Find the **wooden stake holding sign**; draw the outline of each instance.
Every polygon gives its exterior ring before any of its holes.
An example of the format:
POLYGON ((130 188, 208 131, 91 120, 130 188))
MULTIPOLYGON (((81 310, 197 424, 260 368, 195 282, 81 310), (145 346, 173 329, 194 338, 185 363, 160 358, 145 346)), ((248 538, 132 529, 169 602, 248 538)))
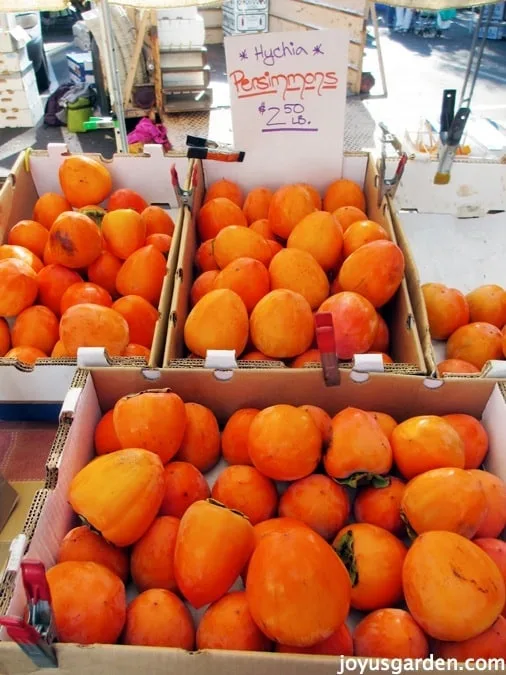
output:
POLYGON ((337 29, 300 32, 290 32, 244 35, 225 38, 227 73, 231 94, 231 105, 235 147, 246 152, 244 167, 249 179, 257 184, 303 182, 307 180, 310 172, 312 183, 317 187, 327 185, 329 180, 341 177, 344 148, 344 118, 345 114, 349 36, 347 31, 337 29))

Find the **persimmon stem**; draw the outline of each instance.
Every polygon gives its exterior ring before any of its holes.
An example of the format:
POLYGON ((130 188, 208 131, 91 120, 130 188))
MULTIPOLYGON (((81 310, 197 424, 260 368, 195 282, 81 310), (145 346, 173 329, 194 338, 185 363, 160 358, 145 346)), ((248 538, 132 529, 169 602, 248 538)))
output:
POLYGON ((356 472, 343 479, 335 479, 338 484, 352 488, 369 485, 375 488, 383 488, 390 485, 390 478, 378 474, 366 472, 356 472))
POLYGON ((333 547, 337 554, 344 564, 348 572, 353 588, 358 584, 359 578, 358 570, 354 553, 354 547, 353 534, 351 530, 348 530, 333 547))

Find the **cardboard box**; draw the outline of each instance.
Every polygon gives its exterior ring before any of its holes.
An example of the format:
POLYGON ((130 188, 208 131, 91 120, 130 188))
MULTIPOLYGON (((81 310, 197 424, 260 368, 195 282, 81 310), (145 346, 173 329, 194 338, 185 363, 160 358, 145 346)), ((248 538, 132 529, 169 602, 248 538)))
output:
POLYGON ((67 54, 67 64, 69 71, 69 77, 71 81, 77 84, 82 83, 94 84, 95 81, 93 71, 92 55, 90 51, 89 53, 75 53, 67 54))
MULTIPOLYGON (((433 185, 433 178, 438 166, 437 162, 415 161, 409 162, 392 204, 392 217, 398 241, 406 257, 406 278, 417 324, 420 328, 420 336, 429 373, 436 375, 436 364, 445 359, 445 342, 431 340, 421 285, 430 282, 442 283, 466 293, 483 284, 496 284, 506 287, 506 273, 503 262, 505 253, 504 234, 506 223, 506 187, 503 180, 504 164, 487 161, 483 162, 460 160, 455 161, 451 170, 451 182, 446 186, 433 185)), ((480 377, 499 379, 506 378, 506 361, 491 361, 483 367, 480 377)))
POLYGON ((268 29, 268 12, 247 13, 231 12, 224 9, 222 17, 222 23, 225 34, 234 34, 249 33, 266 32, 268 29))
POLYGON ((32 127, 36 125, 43 116, 44 110, 36 82, 34 73, 31 67, 22 78, 19 78, 15 85, 16 88, 10 89, 8 84, 4 86, 0 81, 0 127, 32 127))
MULTIPOLYGON (((114 155, 112 159, 107 161, 96 155, 91 155, 105 164, 113 177, 113 188, 130 188, 139 191, 148 202, 161 205, 169 211, 176 225, 167 262, 167 272, 159 305, 160 318, 157 324, 149 365, 161 365, 165 341, 165 336, 182 225, 182 212, 179 208, 178 199, 171 181, 171 169, 174 165, 182 181, 188 171, 188 161, 185 156, 177 153, 164 154, 162 146, 146 144, 143 155, 114 155)), ((34 205, 39 195, 50 191, 61 192, 58 177, 58 169, 68 151, 64 144, 49 144, 47 151, 33 151, 28 155, 21 153, 0 192, 0 241, 5 241, 10 228, 22 219, 31 218, 34 205)), ((74 374, 77 363, 76 359, 40 360, 31 368, 0 358, 0 402, 30 401, 61 402, 64 398, 74 374)), ((89 361, 90 353, 83 352, 81 365, 98 365, 96 361, 89 361)), ((145 360, 121 360, 130 365, 145 365, 145 360)), ((105 363, 103 351, 99 350, 99 363, 105 363)))
MULTIPOLYGON (((46 493, 44 502, 36 517, 37 525, 31 538, 27 556, 41 560, 48 568, 54 564, 60 540, 76 521, 67 500, 70 479, 94 456, 93 435, 97 421, 121 396, 154 387, 168 387, 184 399, 210 407, 222 424, 237 408, 250 407, 261 408, 281 402, 294 405, 309 403, 323 407, 331 415, 350 405, 364 409, 385 411, 399 421, 420 414, 448 414, 454 412, 471 414, 482 420, 491 440, 486 468, 506 480, 506 403, 503 386, 483 379, 471 382, 460 380, 446 381, 434 389, 421 377, 371 374, 366 382, 359 385, 352 380, 351 373, 344 373, 339 387, 324 387, 320 372, 313 370, 269 373, 267 387, 265 373, 250 371, 236 372, 228 383, 219 382, 212 371, 167 370, 159 371, 156 385, 139 370, 108 368, 77 373, 71 395, 64 405, 66 422, 61 424, 48 467, 55 471, 56 483, 46 493)), ((337 658, 288 654, 214 651, 187 652, 175 649, 138 647, 115 645, 94 645, 56 644, 59 672, 63 675, 78 673, 93 675, 145 672, 154 675, 183 672, 187 675, 201 675, 206 672, 277 675, 284 672, 293 675, 326 675, 337 670, 337 658)), ((34 672, 34 666, 14 643, 0 642, 0 661, 3 675, 27 675, 34 672)), ((6 598, 7 614, 21 615, 24 605, 24 593, 19 579, 11 576, 0 590, 0 597, 6 598)))
POLYGON ((16 26, 10 30, 6 30, 0 29, 0 52, 5 53, 11 53, 22 49, 27 45, 30 40, 30 36, 24 28, 20 26, 16 26))
MULTIPOLYGON (((185 356, 183 333, 185 321, 190 309, 189 295, 194 276, 193 260, 198 245, 195 220, 204 196, 205 185, 221 178, 226 178, 238 182, 245 192, 261 184, 276 190, 280 182, 276 171, 269 176, 266 167, 262 176, 247 172, 242 163, 230 163, 207 161, 204 167, 198 161, 192 174, 196 179, 191 212, 185 215, 173 296, 170 313, 166 347, 163 361, 164 365, 182 365, 177 361, 185 356)), ((385 372, 398 372, 418 374, 427 372, 411 302, 404 280, 385 311, 391 334, 391 347, 390 352, 395 364, 384 366, 381 356, 364 354, 355 356, 353 369, 362 375, 368 371, 385 372)), ((394 241, 395 235, 386 201, 378 205, 376 182, 377 176, 374 160, 365 152, 346 155, 344 165, 344 176, 364 185, 369 217, 383 225, 394 241)), ((325 185, 315 184, 321 191, 333 178, 329 176, 325 185)), ((310 173, 305 180, 313 183, 310 173)), ((228 363, 234 367, 234 357, 228 363)), ((199 364, 199 360, 194 360, 195 365, 199 364)), ((244 362, 248 367, 253 364, 244 362)))

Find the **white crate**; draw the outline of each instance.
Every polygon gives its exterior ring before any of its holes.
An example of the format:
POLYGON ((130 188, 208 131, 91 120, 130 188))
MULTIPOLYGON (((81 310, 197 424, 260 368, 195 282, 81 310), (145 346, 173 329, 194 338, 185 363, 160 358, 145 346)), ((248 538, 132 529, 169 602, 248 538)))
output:
POLYGON ((8 75, 0 76, 0 94, 23 91, 30 87, 36 81, 33 66, 30 64, 28 68, 24 72, 8 75))
POLYGON ((246 13, 240 13, 223 11, 223 29, 226 34, 236 34, 249 33, 266 32, 268 29, 268 12, 246 13))
POLYGON ((40 98, 33 68, 22 78, 17 78, 17 83, 21 83, 21 87, 11 88, 4 86, 0 81, 0 108, 5 108, 32 109, 37 110, 40 103, 40 98))
POLYGON ((268 12, 268 0, 224 0, 223 5, 223 11, 232 12, 240 14, 268 12))
POLYGON ((158 20, 158 33, 159 45, 161 49, 188 46, 198 47, 204 45, 205 35, 205 28, 203 18, 197 15, 195 19, 177 19, 163 18, 158 20))
POLYGON ((5 53, 10 53, 21 49, 27 45, 30 39, 29 35, 21 26, 17 26, 10 30, 0 30, 0 52, 5 53))
POLYGON ((8 74, 24 72, 30 65, 30 61, 28 55, 27 48, 23 47, 22 49, 9 53, 0 53, 0 74, 8 74))
POLYGON ((0 128, 30 128, 36 125, 43 115, 43 107, 39 98, 38 103, 32 108, 26 109, 0 105, 0 128))

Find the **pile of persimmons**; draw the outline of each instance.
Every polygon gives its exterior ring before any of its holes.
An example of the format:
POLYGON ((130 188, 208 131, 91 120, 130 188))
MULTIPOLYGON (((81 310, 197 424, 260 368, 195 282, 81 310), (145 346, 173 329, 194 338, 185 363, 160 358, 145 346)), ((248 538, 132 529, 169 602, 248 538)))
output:
POLYGON ((300 367, 309 362, 320 362, 320 355, 314 343, 314 312, 331 312, 334 322, 337 354, 343 360, 349 360, 356 354, 369 352, 382 353, 385 363, 391 363, 388 326, 379 312, 395 294, 404 276, 404 256, 382 225, 368 219, 364 194, 358 184, 346 179, 337 180, 328 185, 323 198, 314 187, 306 184, 285 185, 274 192, 264 187, 255 188, 245 196, 237 183, 223 179, 210 185, 197 218, 198 235, 201 242, 195 256, 195 265, 199 273, 191 290, 192 309, 186 321, 184 332, 186 346, 193 357, 205 357, 207 349, 234 349, 238 357, 245 360, 288 360, 289 365, 300 367))
POLYGON ((112 179, 106 167, 89 157, 76 155, 65 159, 58 172, 62 194, 45 193, 36 201, 31 220, 23 220, 14 225, 8 233, 7 243, 0 247, 0 355, 31 364, 39 358, 75 357, 79 347, 105 347, 111 356, 140 356, 148 359, 159 314, 157 308, 166 271, 166 255, 170 247, 174 224, 169 214, 158 206, 150 205, 137 193, 128 189, 112 190, 112 179), (107 210, 99 205, 107 199, 107 210))
POLYGON ((441 374, 450 372, 460 374, 479 373, 487 361, 506 358, 506 289, 494 284, 489 284, 478 287, 466 295, 458 290, 439 283, 427 283, 422 286, 431 336, 435 340, 447 340, 446 350, 448 358, 437 365, 441 374))
POLYGON ((265 651, 394 658, 424 658, 430 653, 447 659, 506 657, 506 543, 499 538, 506 524, 506 484, 481 468, 488 449, 487 431, 475 418, 464 414, 416 416, 397 423, 390 415, 348 407, 331 418, 321 407, 277 404, 264 409, 238 409, 225 423, 222 432, 213 411, 197 403, 185 403, 174 391, 154 390, 122 397, 101 419, 95 431, 96 458, 74 476, 67 495, 72 508, 90 525, 71 530, 63 540, 56 565, 47 571, 58 638, 63 642, 108 643, 206 649, 265 651))

